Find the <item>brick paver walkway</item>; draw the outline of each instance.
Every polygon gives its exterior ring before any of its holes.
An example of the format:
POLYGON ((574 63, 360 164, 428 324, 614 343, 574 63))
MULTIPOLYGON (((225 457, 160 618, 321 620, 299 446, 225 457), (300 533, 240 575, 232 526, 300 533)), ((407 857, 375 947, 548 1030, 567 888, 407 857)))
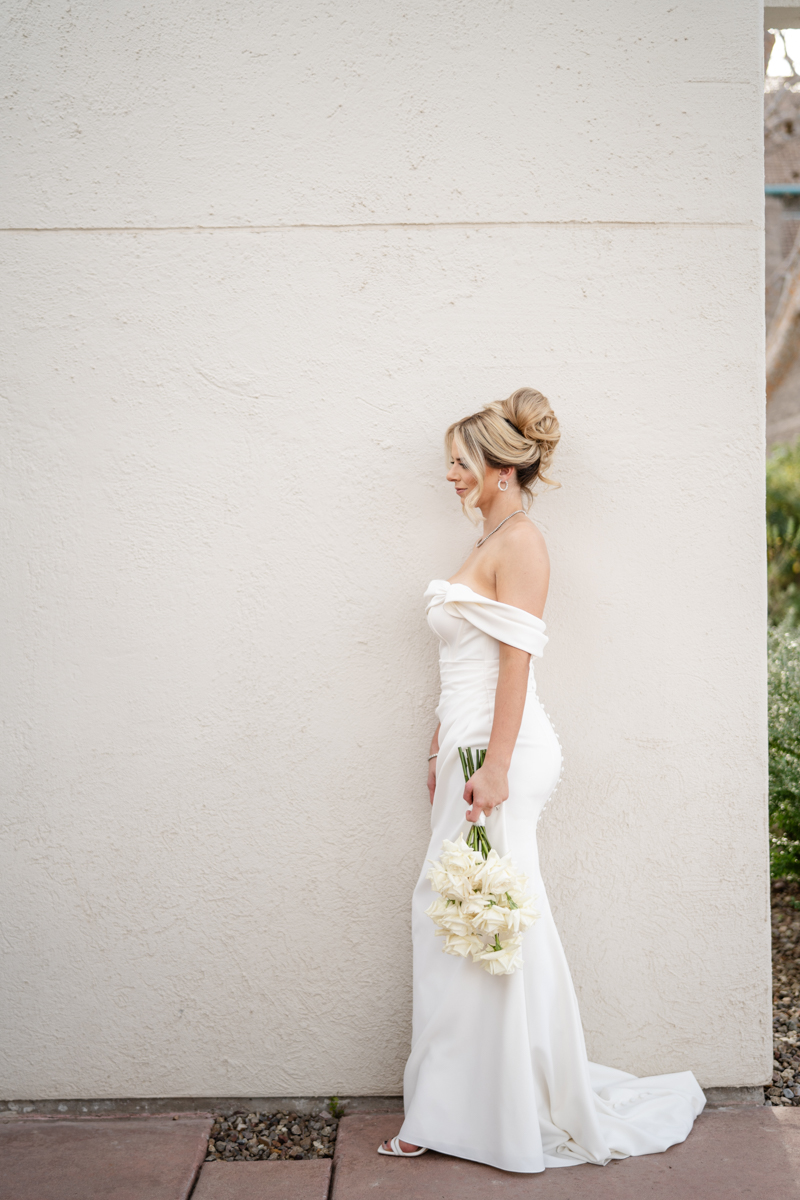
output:
POLYGON ((210 1114, 180 1114, 175 1120, 170 1116, 87 1118, 74 1119, 30 1117, 0 1121, 0 1200, 187 1200, 203 1159, 212 1122, 210 1114))
POLYGON ((59 1119, 31 1117, 0 1121, 0 1200, 189 1200, 234 1200, 482 1200, 496 1196, 501 1200, 765 1200, 800 1200, 800 1108, 757 1107, 704 1112, 687 1142, 664 1153, 629 1159, 603 1168, 587 1166, 550 1170, 538 1175, 512 1174, 431 1152, 419 1159, 401 1161, 376 1155, 377 1144, 397 1131, 401 1114, 352 1115, 341 1121, 332 1182, 330 1161, 206 1163, 199 1172, 212 1119, 202 1114, 150 1117, 59 1119))
POLYGON ((198 1184, 190 1200, 328 1200, 332 1166, 331 1161, 319 1159, 294 1162, 258 1162, 208 1163, 203 1166, 198 1184))
POLYGON ((688 1141, 663 1153, 624 1160, 603 1168, 586 1165, 551 1170, 535 1175, 511 1174, 455 1158, 430 1153, 418 1159, 401 1161, 376 1155, 378 1143, 397 1132, 397 1115, 370 1115, 346 1117, 341 1123, 337 1145, 331 1200, 487 1200, 490 1196, 503 1200, 765 1200, 800 1200, 800 1109, 759 1107, 747 1109, 711 1111, 700 1116, 688 1141))

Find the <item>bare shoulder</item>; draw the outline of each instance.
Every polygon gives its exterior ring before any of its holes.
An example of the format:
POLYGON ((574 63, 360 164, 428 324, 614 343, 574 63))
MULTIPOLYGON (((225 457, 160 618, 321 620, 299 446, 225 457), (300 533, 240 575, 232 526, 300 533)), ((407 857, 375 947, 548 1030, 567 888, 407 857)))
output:
POLYGON ((494 548, 496 572, 516 574, 520 572, 524 574, 549 570, 549 558, 545 538, 537 526, 528 519, 511 525, 494 548))
POLYGON ((521 608, 539 617, 543 614, 549 583, 550 566, 546 543, 541 531, 529 519, 514 524, 495 548, 495 579, 498 600, 521 608))
POLYGON ((547 556, 547 549, 545 539, 541 531, 530 519, 525 519, 510 526, 506 535, 507 545, 515 552, 547 556))

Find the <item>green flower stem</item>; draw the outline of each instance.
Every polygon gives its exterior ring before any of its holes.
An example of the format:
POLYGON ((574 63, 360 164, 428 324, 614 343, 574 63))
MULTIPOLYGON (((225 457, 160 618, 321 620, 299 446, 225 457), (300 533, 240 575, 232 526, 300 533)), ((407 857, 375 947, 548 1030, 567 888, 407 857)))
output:
POLYGON ((467 837, 467 845, 473 850, 480 852, 484 860, 488 857, 491 847, 484 827, 477 824, 473 823, 467 837))
MULTIPOLYGON (((479 769, 482 765, 486 754, 486 749, 475 749, 475 759, 473 759, 472 749, 468 747, 464 749, 458 746, 458 751, 466 783, 475 771, 475 761, 479 769)), ((479 851, 484 859, 488 857, 491 847, 484 826, 474 823, 467 837, 467 845, 473 850, 479 851)))

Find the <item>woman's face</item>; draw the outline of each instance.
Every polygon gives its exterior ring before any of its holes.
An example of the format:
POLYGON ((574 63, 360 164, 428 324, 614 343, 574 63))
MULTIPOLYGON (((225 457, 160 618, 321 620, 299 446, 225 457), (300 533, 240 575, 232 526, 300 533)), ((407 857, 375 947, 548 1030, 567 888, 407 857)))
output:
POLYGON ((456 493, 462 502, 467 494, 476 484, 476 478, 469 470, 459 456, 459 448, 458 443, 454 441, 451 450, 451 464, 445 479, 454 484, 456 493))
MULTIPOLYGON (((454 484, 456 493, 463 504, 464 498, 476 483, 476 479, 459 455, 459 447, 458 442, 454 440, 451 450, 451 465, 445 479, 454 484)), ((484 485, 481 493, 477 500, 476 505, 479 509, 496 497, 498 490, 498 483, 501 478, 507 479, 509 483, 513 482, 513 468, 506 467, 496 468, 487 464, 485 470, 484 485)))

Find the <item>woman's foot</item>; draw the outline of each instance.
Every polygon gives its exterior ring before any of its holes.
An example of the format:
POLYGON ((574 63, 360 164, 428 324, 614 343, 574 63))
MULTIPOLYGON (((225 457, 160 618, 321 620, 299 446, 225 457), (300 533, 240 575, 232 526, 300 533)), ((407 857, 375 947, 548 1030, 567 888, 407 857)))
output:
MULTIPOLYGON (((398 1144, 403 1153, 406 1154, 417 1152, 421 1147, 399 1140, 398 1144)), ((386 1139, 382 1145, 388 1154, 392 1152, 391 1139, 386 1139)))
POLYGON ((426 1148, 402 1141, 397 1136, 386 1140, 378 1149, 379 1154, 387 1155, 397 1157, 413 1157, 422 1155, 426 1152, 426 1148))

